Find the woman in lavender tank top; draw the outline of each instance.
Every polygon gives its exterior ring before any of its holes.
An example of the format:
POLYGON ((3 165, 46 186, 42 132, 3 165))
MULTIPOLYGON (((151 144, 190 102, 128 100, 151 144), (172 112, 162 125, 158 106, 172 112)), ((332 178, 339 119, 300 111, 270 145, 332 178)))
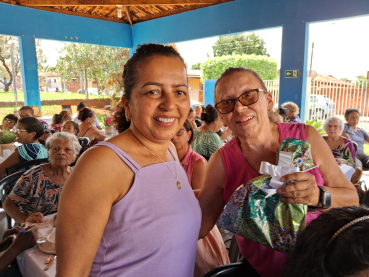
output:
POLYGON ((58 219, 56 247, 58 256, 57 277, 82 276, 94 276, 107 277, 126 276, 135 277, 148 276, 189 277, 193 276, 197 242, 201 223, 201 211, 184 171, 179 162, 170 140, 183 124, 186 119, 190 105, 187 82, 186 66, 177 52, 170 46, 150 44, 140 46, 125 66, 123 74, 125 94, 122 98, 122 107, 116 114, 118 126, 121 134, 86 151, 80 158, 72 174, 65 184, 58 211, 58 219))
MULTIPOLYGON (((285 123, 269 123, 268 113, 273 107, 272 95, 268 92, 261 78, 253 70, 242 68, 229 68, 221 76, 215 85, 215 105, 223 121, 237 137, 230 141, 213 155, 208 164, 205 180, 199 198, 203 216, 200 237, 205 236, 217 220, 233 192, 242 184, 260 175, 259 170, 262 161, 266 161, 272 164, 276 164, 276 156, 279 145, 287 137, 292 137, 310 142, 312 155, 318 167, 306 173, 300 172, 283 176, 281 181, 296 181, 293 183, 279 188, 277 192, 281 196, 281 201, 288 203, 305 204, 319 209, 316 214, 308 212, 307 217, 308 223, 320 212, 324 211, 320 197, 320 186, 331 194, 331 207, 338 207, 349 206, 358 204, 358 196, 354 187, 338 167, 326 143, 316 130, 311 126, 299 123, 295 124, 285 123)), ((241 237, 236 236, 241 253, 251 265, 261 276, 266 277, 270 276, 277 277, 281 275, 286 255, 241 237)))

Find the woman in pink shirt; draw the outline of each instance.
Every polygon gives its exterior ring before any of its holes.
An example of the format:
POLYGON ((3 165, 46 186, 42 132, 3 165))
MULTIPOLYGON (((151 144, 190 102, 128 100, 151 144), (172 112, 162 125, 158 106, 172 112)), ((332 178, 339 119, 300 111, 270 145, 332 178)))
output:
MULTIPOLYGON (((205 237, 219 217, 232 194, 240 185, 260 175, 259 171, 262 160, 276 165, 277 148, 286 137, 292 137, 307 141, 311 146, 311 151, 315 163, 318 167, 306 173, 300 172, 282 176, 281 181, 285 182, 294 181, 293 183, 281 187, 276 191, 281 197, 281 201, 288 203, 303 204, 320 209, 314 214, 308 211, 307 224, 323 211, 333 207, 340 207, 358 205, 358 196, 354 187, 344 175, 337 165, 328 146, 314 127, 299 123, 295 124, 283 123, 270 123, 268 117, 268 111, 272 110, 274 104, 271 93, 267 92, 265 85, 259 76, 252 70, 239 67, 227 69, 218 80, 215 85, 215 105, 223 121, 232 131, 237 136, 229 142, 212 156, 207 166, 204 184, 199 196, 199 200, 202 211, 202 222, 200 237, 205 237)), ((241 253, 262 277, 281 276, 286 255, 236 235, 236 237, 241 253)))
MULTIPOLYGON (((193 190, 200 190, 203 184, 203 183, 207 161, 199 154, 193 151, 190 147, 194 139, 193 130, 191 123, 187 118, 185 123, 171 140, 176 147, 179 159, 187 175, 189 183, 193 190)), ((222 237, 218 229, 218 227, 213 225, 212 229, 206 237, 198 241, 196 256, 194 277, 200 277, 204 275, 213 268, 230 263, 227 251, 224 244, 222 237)))

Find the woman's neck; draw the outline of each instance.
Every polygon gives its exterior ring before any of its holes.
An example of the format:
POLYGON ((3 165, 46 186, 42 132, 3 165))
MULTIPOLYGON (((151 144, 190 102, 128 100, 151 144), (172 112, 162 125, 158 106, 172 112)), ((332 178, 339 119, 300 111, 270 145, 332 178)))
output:
POLYGON ((357 125, 353 125, 349 124, 350 127, 356 131, 357 131, 357 125))
POLYGON ((241 138, 239 135, 239 140, 241 145, 241 149, 245 150, 243 151, 248 151, 258 149, 262 151, 262 149, 272 149, 276 150, 275 147, 278 147, 279 143, 279 134, 278 127, 275 123, 270 123, 270 128, 262 128, 259 132, 255 132, 255 136, 248 135, 241 138), (274 135, 278 132, 278 136, 274 135))
POLYGON ((217 129, 216 126, 215 122, 213 122, 209 124, 203 123, 205 124, 197 129, 201 131, 209 130, 214 132, 218 132, 220 130, 215 130, 217 129))
POLYGON ((69 165, 63 166, 56 166, 50 163, 50 168, 53 173, 53 175, 57 176, 61 176, 68 177, 70 172, 70 168, 69 165))
POLYGON ((167 160, 167 156, 169 144, 170 144, 170 140, 153 141, 145 137, 134 125, 135 124, 131 124, 130 129, 129 129, 134 140, 142 147, 147 151, 145 148, 146 148, 156 156, 165 161, 167 160))
POLYGON ((190 146, 187 143, 186 146, 182 148, 178 149, 177 148, 178 157, 180 161, 181 162, 182 162, 188 151, 190 146))
POLYGON ((339 136, 327 136, 327 141, 330 142, 336 142, 342 139, 341 135, 337 135, 339 136))

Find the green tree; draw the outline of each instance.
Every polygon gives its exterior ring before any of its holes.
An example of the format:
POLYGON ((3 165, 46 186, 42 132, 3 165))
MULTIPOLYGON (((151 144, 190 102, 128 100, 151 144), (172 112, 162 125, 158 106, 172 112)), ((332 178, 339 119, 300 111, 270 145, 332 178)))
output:
POLYGON ((341 78, 340 80, 350 83, 353 81, 351 80, 350 80, 347 78, 341 78))
POLYGON ((358 75, 360 76, 357 76, 357 81, 356 79, 355 84, 357 88, 368 88, 369 86, 369 81, 366 76, 362 75, 358 75))
POLYGON ((62 54, 58 60, 56 67, 56 71, 61 73, 62 79, 69 81, 73 78, 80 78, 82 75, 84 79, 91 79, 96 82, 99 94, 100 94, 102 90, 108 87, 112 87, 122 89, 123 85, 122 72, 125 64, 129 57, 129 53, 128 49, 103 46, 83 44, 66 44, 66 42, 60 52, 62 54))
POLYGON ((242 67, 249 68, 257 72, 263 80, 274 80, 277 75, 277 62, 272 58, 266 56, 254 55, 241 55, 223 56, 219 57, 209 58, 202 63, 202 80, 218 79, 225 70, 230 67, 242 67))
POLYGON ((251 54, 269 56, 265 47, 265 41, 253 32, 249 34, 239 34, 223 36, 219 37, 213 46, 213 51, 214 57, 218 57, 226 55, 239 54, 239 55, 246 54, 251 54))
MULTIPOLYGON (((18 75, 20 68, 20 65, 19 42, 17 37, 7 36, 0 36, 0 81, 4 86, 4 90, 9 92, 9 88, 12 83, 13 79, 11 63, 11 44, 14 43, 14 49, 15 71, 18 75)), ((41 64, 46 62, 46 58, 44 54, 40 44, 40 40, 36 40, 36 50, 38 65, 40 68, 41 64)))
POLYGON ((197 62, 199 63, 192 64, 191 69, 197 69, 197 70, 201 69, 201 62, 197 62))

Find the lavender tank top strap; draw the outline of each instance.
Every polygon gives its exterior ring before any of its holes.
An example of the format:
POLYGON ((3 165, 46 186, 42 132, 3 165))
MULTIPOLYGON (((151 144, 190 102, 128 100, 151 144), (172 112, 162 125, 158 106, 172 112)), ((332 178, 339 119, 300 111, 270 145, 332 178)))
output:
POLYGON ((113 144, 108 142, 101 142, 95 146, 105 146, 109 148, 115 152, 123 161, 125 163, 126 163, 129 168, 135 173, 137 173, 141 168, 137 163, 122 150, 120 148, 113 144))

